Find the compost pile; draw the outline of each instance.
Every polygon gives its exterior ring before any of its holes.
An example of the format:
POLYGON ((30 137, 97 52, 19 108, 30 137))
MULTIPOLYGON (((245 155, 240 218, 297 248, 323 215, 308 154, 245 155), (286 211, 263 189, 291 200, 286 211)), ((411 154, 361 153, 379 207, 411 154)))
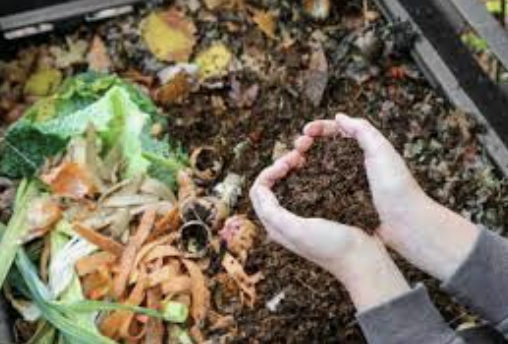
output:
POLYGON ((354 139, 336 137, 332 139, 319 139, 306 155, 306 166, 302 169, 292 173, 287 179, 279 184, 276 193, 282 205, 291 211, 302 216, 327 218, 341 223, 361 228, 372 234, 380 223, 379 217, 373 203, 363 162, 363 153, 354 139))
MULTIPOLYGON (((0 60, 0 133, 2 140, 0 191, 0 221, 8 225, 0 252, 4 294, 12 309, 12 326, 18 342, 58 342, 62 336, 72 342, 159 342, 160 335, 181 343, 211 341, 277 343, 364 343, 350 299, 333 277, 266 239, 262 230, 258 230, 246 192, 259 172, 287 150, 306 122, 319 118, 332 118, 338 111, 370 119, 391 141, 407 161, 425 190, 440 202, 503 234, 508 227, 508 184, 495 169, 476 136, 482 131, 469 116, 449 106, 429 85, 406 54, 416 37, 406 23, 386 24, 372 5, 365 1, 215 0, 176 0, 149 4, 123 17, 9 45, 10 52, 0 60)), ((439 291, 437 282, 401 261, 405 275, 413 282, 425 282, 444 317, 454 327, 477 320, 439 291)), ((286 205, 304 216, 312 193, 304 189, 307 176, 318 172, 317 167, 307 166, 278 187, 286 205)), ((313 214, 333 219, 342 218, 338 208, 315 205, 308 208, 313 214)), ((361 159, 347 153, 334 163, 358 170, 361 159)), ((359 198, 368 199, 363 172, 354 175, 362 190, 359 198)), ((323 144, 314 157, 329 154, 339 147, 323 144)), ((328 194, 318 202, 328 203, 334 195, 328 194)), ((358 213, 346 216, 353 222, 358 213)))
POLYGON ((58 337, 70 342, 113 343, 117 340, 160 343, 166 338, 178 342, 205 341, 203 329, 230 332, 234 322, 230 314, 219 313, 211 303, 211 290, 218 287, 214 304, 223 307, 233 304, 253 306, 256 300, 255 286, 262 275, 248 276, 243 268, 256 235, 256 226, 244 216, 231 216, 243 183, 240 176, 229 174, 221 184, 214 184, 222 169, 222 160, 212 147, 203 147, 194 151, 190 157, 156 135, 165 128, 152 102, 135 87, 111 76, 89 73, 69 79, 55 94, 39 101, 6 133, 0 168, 6 176, 24 178, 18 188, 12 217, 2 234, 0 257, 2 264, 0 275, 6 298, 25 320, 33 322, 40 319, 33 340, 53 340, 58 337), (9 271, 13 260, 16 268, 9 271), (203 186, 215 187, 206 191, 203 186))

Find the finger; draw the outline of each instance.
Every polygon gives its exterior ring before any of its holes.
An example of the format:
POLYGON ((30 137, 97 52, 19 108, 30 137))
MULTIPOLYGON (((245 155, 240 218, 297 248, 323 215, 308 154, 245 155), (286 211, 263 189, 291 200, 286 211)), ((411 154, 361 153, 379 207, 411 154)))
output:
POLYGON ((258 185, 253 187, 251 191, 251 199, 257 215, 266 227, 281 234, 281 235, 285 236, 284 230, 294 227, 299 227, 303 219, 293 214, 286 209, 282 207, 273 193, 270 189, 262 185, 258 185))
POLYGON ((363 149, 366 156, 373 156, 381 151, 380 150, 388 147, 392 147, 388 140, 368 121, 364 119, 353 118, 343 114, 337 114, 336 120, 342 131, 346 133, 357 140, 359 145, 363 149))
POLYGON ((295 140, 294 146, 297 151, 301 154, 303 155, 304 154, 310 149, 314 142, 314 138, 306 135, 302 135, 295 140))
POLYGON ((336 120, 318 120, 312 122, 308 124, 304 127, 304 134, 314 138, 319 137, 323 137, 334 136, 340 134, 340 127, 336 120))
POLYGON ((284 178, 292 169, 296 168, 302 164, 303 157, 296 151, 292 151, 279 159, 272 165, 262 171, 256 180, 254 184, 258 184, 263 185, 271 189, 275 183, 282 178, 284 178))
POLYGON ((287 249, 295 253, 298 253, 298 249, 295 245, 282 235, 279 232, 271 230, 267 227, 266 229, 268 233, 268 238, 273 241, 281 245, 287 249))

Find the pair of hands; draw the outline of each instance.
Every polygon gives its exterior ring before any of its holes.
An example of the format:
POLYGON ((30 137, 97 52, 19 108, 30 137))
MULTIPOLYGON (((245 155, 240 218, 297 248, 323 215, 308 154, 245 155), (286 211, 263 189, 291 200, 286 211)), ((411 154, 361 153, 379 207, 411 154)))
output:
POLYGON ((333 120, 320 120, 309 123, 304 129, 304 133, 295 142, 294 150, 278 160, 259 175, 250 192, 251 199, 256 212, 271 238, 293 252, 321 266, 336 276, 347 288, 359 311, 378 305, 407 292, 410 288, 408 284, 386 250, 385 245, 397 251, 411 263, 435 277, 442 280, 449 278, 466 258, 476 241, 479 231, 473 224, 435 202, 423 192, 411 174, 404 161, 385 137, 366 120, 353 118, 340 114, 333 120), (364 162, 374 202, 381 219, 381 224, 374 236, 369 236, 361 229, 318 218, 302 218, 282 208, 271 190, 275 183, 287 176, 290 171, 303 167, 305 163, 305 155, 317 137, 330 137, 340 135, 356 139, 364 153, 364 162))

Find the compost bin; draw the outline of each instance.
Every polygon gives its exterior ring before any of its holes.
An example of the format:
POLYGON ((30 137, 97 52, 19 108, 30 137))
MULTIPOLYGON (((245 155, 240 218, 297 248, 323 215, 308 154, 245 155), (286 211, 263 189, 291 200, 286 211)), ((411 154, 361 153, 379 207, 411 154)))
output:
MULTIPOLYGON (((479 138, 484 131, 477 118, 452 105, 425 77, 411 54, 421 35, 408 21, 387 21, 373 2, 354 0, 335 2, 323 0, 187 0, 183 1, 22 1, 0 3, 1 54, 0 61, 0 135, 2 142, 0 189, 0 222, 11 226, 26 208, 13 205, 35 193, 49 192, 66 196, 65 209, 55 205, 54 198, 44 198, 30 213, 39 230, 13 236, 8 252, 0 254, 17 268, 3 270, 7 284, 0 322, 0 341, 26 342, 34 335, 54 343, 61 337, 74 344, 85 328, 88 342, 106 337, 122 340, 151 335, 173 336, 174 342, 365 343, 356 322, 354 307, 336 279, 268 240, 249 203, 248 190, 258 172, 289 149, 306 122, 315 118, 332 118, 338 111, 371 120, 403 155, 425 191, 439 202, 504 235, 508 227, 508 184, 479 138), (81 301, 81 311, 53 303, 53 296, 81 301), (142 289, 146 279, 159 289, 138 300, 136 292, 142 289), (40 186, 20 179, 37 174, 47 187, 41 191, 40 186), (99 332, 89 314, 101 311, 99 332), (95 169, 91 176, 79 168, 80 162, 95 169), (87 240, 69 240, 74 231, 87 240), (166 231, 169 227, 178 233, 178 239, 166 231), (107 300, 121 300, 124 308, 112 303, 107 300)), ((444 317, 454 327, 479 320, 439 290, 438 282, 400 260, 400 265, 411 282, 425 282, 444 317)), ((299 187, 296 177, 278 190, 285 203, 297 210, 335 216, 334 204, 329 200, 310 208, 314 188, 324 188, 327 181, 318 180, 312 187, 299 187)), ((358 174, 348 192, 368 183, 355 164, 362 160, 356 147, 347 144, 324 153, 342 152, 357 159, 337 161, 337 167, 358 174)), ((378 217, 366 201, 367 212, 355 219, 376 227, 378 217)))

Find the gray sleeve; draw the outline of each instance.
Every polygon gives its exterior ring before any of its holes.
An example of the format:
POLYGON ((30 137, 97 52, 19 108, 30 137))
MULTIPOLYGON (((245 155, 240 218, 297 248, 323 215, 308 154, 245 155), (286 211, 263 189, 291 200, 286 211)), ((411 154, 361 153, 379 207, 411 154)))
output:
POLYGON ((453 295, 464 304, 469 306, 474 311, 494 326, 508 339, 508 242, 507 240, 488 230, 482 230, 476 243, 470 254, 450 279, 443 284, 443 289, 453 295))
POLYGON ((391 301, 361 313, 357 315, 358 321, 369 344, 401 344, 414 343, 437 344, 465 344, 463 340, 458 337, 455 332, 450 329, 440 314, 431 301, 424 286, 420 285, 414 289, 407 293, 391 301))

